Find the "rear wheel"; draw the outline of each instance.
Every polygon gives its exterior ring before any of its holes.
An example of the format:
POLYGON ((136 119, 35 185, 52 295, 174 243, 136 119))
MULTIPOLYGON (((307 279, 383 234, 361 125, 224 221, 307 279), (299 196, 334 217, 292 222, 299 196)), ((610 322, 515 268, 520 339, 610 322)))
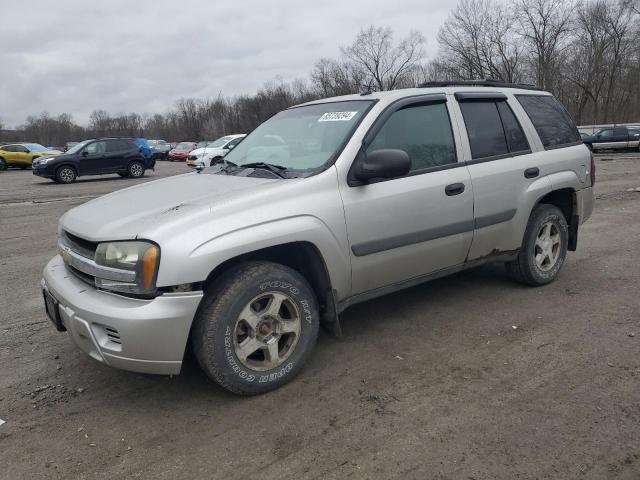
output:
POLYGON ((241 265, 223 275, 207 292, 195 321, 192 336, 194 352, 200 365, 207 375, 226 389, 236 394, 249 395, 261 394, 284 385, 296 376, 310 356, 318 336, 319 317, 316 299, 306 280, 297 272, 280 264, 269 262, 249 262, 241 265))
POLYGON ((139 178, 143 176, 145 172, 145 170, 144 166, 141 162, 137 161, 134 161, 129 164, 127 172, 127 176, 133 178, 139 178))
POLYGON ((74 168, 70 166, 60 166, 56 171, 55 180, 59 183, 67 184, 72 183, 76 180, 77 174, 74 168))
POLYGON ((0 157, 0 170, 5 170, 7 169, 7 165, 4 159, 0 157))
POLYGON ((506 263, 507 270, 511 277, 521 283, 534 286, 544 285, 555 280, 565 260, 568 246, 568 226, 562 211, 553 205, 545 204, 539 204, 533 211, 530 217, 522 246, 516 260, 506 263))
POLYGON ((223 157, 219 156, 215 156, 217 157, 212 158, 209 166, 213 166, 221 161, 223 157))

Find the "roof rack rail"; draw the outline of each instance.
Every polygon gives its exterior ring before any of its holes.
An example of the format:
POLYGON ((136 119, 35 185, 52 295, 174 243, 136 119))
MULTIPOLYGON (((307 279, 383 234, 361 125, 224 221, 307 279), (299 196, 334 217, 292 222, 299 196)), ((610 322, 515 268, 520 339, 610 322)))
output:
POLYGON ((492 79, 480 79, 476 80, 464 80, 442 81, 431 81, 423 83, 418 86, 419 88, 438 87, 465 86, 478 86, 491 87, 514 88, 533 90, 542 90, 541 88, 531 84, 517 83, 511 83, 500 80, 492 79))

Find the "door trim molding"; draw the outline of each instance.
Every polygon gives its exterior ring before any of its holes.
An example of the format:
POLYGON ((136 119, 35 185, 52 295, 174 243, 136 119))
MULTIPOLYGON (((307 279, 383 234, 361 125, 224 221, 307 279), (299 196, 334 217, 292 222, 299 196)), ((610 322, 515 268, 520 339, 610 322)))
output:
POLYGON ((458 234, 470 232, 476 229, 482 228, 511 220, 516 214, 517 209, 511 209, 506 211, 495 214, 479 217, 475 219, 453 223, 447 225, 389 237, 367 241, 352 245, 351 250, 355 256, 360 257, 393 249, 433 240, 458 234))

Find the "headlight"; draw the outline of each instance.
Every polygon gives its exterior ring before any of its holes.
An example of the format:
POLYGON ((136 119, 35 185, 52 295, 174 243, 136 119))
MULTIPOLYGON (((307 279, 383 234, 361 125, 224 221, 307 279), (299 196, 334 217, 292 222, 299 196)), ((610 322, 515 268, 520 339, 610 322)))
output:
POLYGON ((51 159, 52 161, 52 157, 48 157, 42 158, 42 157, 37 159, 33 162, 37 165, 43 165, 47 164, 51 159))
POLYGON ((95 254, 95 263, 100 266, 123 271, 134 272, 135 276, 132 282, 117 281, 100 278, 96 276, 95 283, 97 287, 120 292, 141 295, 153 294, 156 289, 155 285, 160 257, 160 251, 158 246, 152 243, 144 241, 119 241, 99 244, 95 254))

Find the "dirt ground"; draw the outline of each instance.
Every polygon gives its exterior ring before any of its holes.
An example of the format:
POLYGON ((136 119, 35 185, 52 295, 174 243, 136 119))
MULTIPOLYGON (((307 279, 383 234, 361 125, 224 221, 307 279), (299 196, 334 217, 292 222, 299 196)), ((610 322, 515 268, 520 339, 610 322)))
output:
MULTIPOLYGON (((593 218, 581 229, 578 252, 570 253, 558 281, 543 288, 527 288, 508 281, 500 264, 478 268, 353 307, 343 314, 344 340, 338 341, 323 333, 309 365, 295 381, 275 392, 247 399, 229 395, 208 380, 191 359, 181 375, 171 378, 130 373, 103 366, 81 353, 64 334, 56 332, 44 314, 39 283, 43 266, 55 253, 57 221, 66 210, 96 196, 136 183, 116 176, 81 180, 68 187, 35 177, 28 171, 0 172, 0 418, 7 422, 0 426, 0 479, 76 478, 87 479, 141 478, 304 479, 639 479, 640 474, 640 191, 627 191, 640 185, 640 157, 627 157, 598 162, 597 204, 593 218)), ((186 165, 162 162, 143 181, 187 171, 186 165)))

